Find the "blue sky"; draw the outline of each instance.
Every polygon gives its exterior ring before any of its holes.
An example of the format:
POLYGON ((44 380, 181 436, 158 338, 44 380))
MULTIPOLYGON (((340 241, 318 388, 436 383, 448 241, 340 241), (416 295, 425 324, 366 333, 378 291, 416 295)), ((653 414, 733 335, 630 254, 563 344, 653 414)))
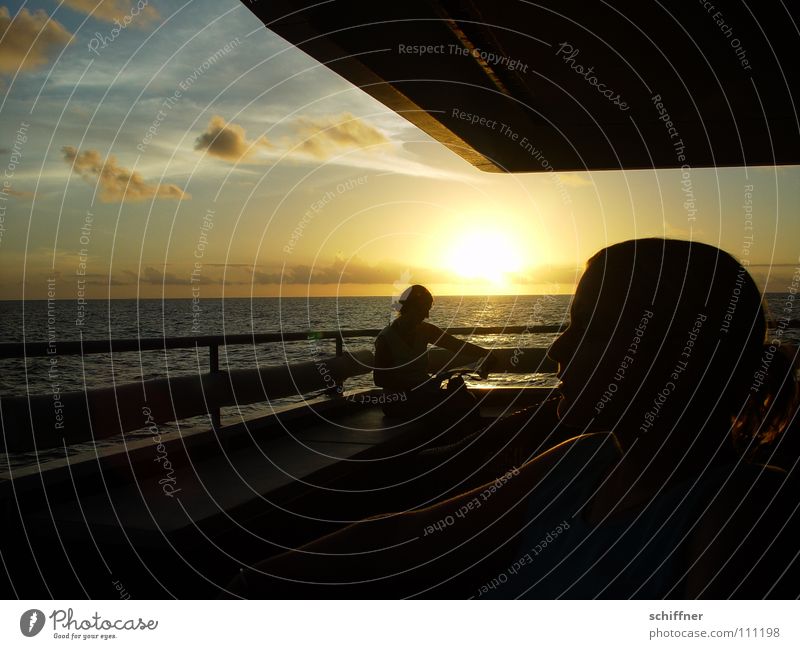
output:
POLYGON ((0 3, 0 168, 9 184, 0 201, 0 299, 45 297, 48 277, 57 277, 57 297, 74 300, 80 279, 89 297, 261 295, 389 294, 407 280, 430 284, 440 293, 529 293, 571 290, 583 260, 604 245, 637 236, 690 237, 717 245, 741 258, 752 234, 748 256, 754 276, 767 290, 784 291, 800 255, 800 172, 798 168, 692 169, 696 214, 686 209, 677 170, 560 174, 497 175, 481 173, 361 91, 264 28, 243 3, 230 1, 152 2, 137 17, 131 1, 68 0, 64 2, 0 3), (112 18, 130 23, 115 34, 112 18), (745 201, 752 201, 752 219, 744 210, 745 201))

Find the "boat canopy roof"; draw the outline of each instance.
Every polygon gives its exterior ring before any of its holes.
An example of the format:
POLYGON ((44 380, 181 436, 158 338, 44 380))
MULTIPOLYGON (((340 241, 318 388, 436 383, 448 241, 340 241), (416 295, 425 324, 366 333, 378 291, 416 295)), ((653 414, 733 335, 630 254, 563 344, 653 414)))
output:
POLYGON ((274 0, 245 3, 269 28, 363 90, 480 169, 495 172, 515 172, 777 165, 800 164, 800 131, 797 99, 800 82, 796 58, 800 3, 719 3, 672 0, 656 3, 627 0, 592 2, 466 0, 381 2, 366 3, 361 0, 274 0))

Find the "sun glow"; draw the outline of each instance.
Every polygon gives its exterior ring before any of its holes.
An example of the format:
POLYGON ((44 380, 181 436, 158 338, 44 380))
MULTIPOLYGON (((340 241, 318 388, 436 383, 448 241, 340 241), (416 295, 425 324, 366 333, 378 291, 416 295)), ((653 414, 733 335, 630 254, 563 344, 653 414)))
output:
POLYGON ((503 232, 488 230, 473 230, 456 236, 446 255, 444 262, 447 268, 463 278, 487 280, 496 284, 504 284, 508 282, 510 274, 519 273, 523 268, 523 256, 517 243, 510 236, 503 232))

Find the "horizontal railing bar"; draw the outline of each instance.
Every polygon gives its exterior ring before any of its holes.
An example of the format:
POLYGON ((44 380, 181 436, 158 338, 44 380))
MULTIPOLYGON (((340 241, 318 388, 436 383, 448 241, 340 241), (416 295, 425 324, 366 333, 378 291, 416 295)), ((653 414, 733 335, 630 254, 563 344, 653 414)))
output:
MULTIPOLYGON (((375 337, 381 329, 360 329, 298 332, 218 335, 154 338, 45 342, 46 341, 0 343, 0 359, 49 356, 47 355, 73 355, 132 352, 174 349, 184 349, 214 346, 223 346, 315 340, 375 337)), ((532 326, 460 327, 444 329, 448 333, 454 335, 533 334, 560 333, 567 325, 530 325, 532 326)), ((800 319, 781 323, 781 329, 800 329, 800 319)), ((771 330, 777 327, 776 323, 769 321, 768 326, 771 330)))
MULTIPOLYGON (((382 330, 378 329, 363 329, 359 330, 346 330, 220 335, 154 338, 72 341, 0 343, 0 358, 13 358, 38 357, 52 355, 81 355, 85 354, 133 352, 172 349, 184 349, 202 347, 302 341, 311 340, 368 337, 375 337, 382 330)), ((449 328, 444 331, 453 335, 480 335, 526 333, 534 334, 549 333, 557 333, 565 327, 558 325, 533 325, 531 326, 485 327, 469 327, 449 328)))
POLYGON ((172 376, 96 388, 59 392, 57 408, 52 393, 2 397, 3 433, 0 446, 5 445, 5 452, 26 452, 34 449, 68 445, 94 439, 99 439, 149 427, 153 424, 175 421, 216 412, 217 408, 263 402, 320 391, 344 382, 348 378, 368 373, 373 363, 373 353, 367 349, 351 354, 276 366, 172 376), (56 424, 55 413, 64 413, 56 424))

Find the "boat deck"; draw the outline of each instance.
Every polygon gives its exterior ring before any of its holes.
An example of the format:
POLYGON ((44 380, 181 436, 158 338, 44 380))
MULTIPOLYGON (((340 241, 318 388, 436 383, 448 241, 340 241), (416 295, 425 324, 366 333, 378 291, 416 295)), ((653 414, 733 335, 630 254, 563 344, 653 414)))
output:
MULTIPOLYGON (((491 457, 477 457, 462 466, 463 476, 454 480, 451 465, 446 476, 419 453, 455 437, 422 421, 404 423, 385 417, 379 406, 359 403, 359 394, 346 398, 323 398, 253 421, 196 435, 164 434, 159 440, 139 438, 122 447, 68 457, 4 476, 5 507, 18 507, 24 512, 22 528, 16 531, 16 543, 33 547, 58 541, 63 572, 63 554, 71 557, 77 582, 97 584, 96 575, 86 576, 80 557, 103 556, 112 575, 121 575, 154 597, 173 592, 185 597, 210 595, 242 566, 374 514, 420 507, 440 499, 449 490, 478 480, 478 471, 491 457), (156 563, 168 562, 173 584, 153 583, 156 563), (213 586, 208 576, 220 578, 213 586)), ((492 421, 500 413, 536 403, 551 395, 549 390, 494 389, 481 391, 481 417, 456 433, 461 436, 492 421)), ((60 576, 59 585, 71 581, 60 576)), ((502 446, 499 437, 491 445, 502 446)))

